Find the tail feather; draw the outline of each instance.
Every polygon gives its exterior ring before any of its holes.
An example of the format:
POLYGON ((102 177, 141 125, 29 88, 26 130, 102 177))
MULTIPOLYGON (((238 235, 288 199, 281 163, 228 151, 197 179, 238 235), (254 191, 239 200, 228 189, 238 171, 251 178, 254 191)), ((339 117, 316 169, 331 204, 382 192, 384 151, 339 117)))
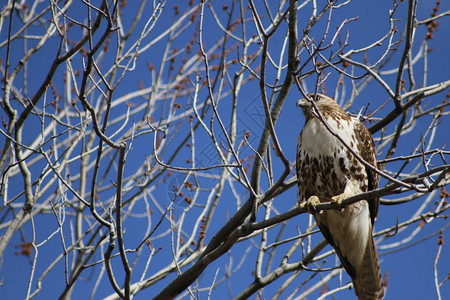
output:
POLYGON ((356 270, 356 276, 352 279, 355 292, 359 300, 369 300, 382 299, 384 295, 383 281, 382 278, 378 258, 372 233, 370 233, 369 241, 367 244, 362 264, 358 270, 356 270))

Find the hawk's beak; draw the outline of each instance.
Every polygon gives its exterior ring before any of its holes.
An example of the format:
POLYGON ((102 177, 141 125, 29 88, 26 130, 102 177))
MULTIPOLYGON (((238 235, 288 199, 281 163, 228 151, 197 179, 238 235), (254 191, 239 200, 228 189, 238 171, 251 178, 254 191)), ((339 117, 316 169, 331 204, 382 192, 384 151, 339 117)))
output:
POLYGON ((311 102, 308 100, 304 98, 303 98, 299 100, 298 100, 296 104, 298 108, 299 107, 304 108, 311 107, 311 102))

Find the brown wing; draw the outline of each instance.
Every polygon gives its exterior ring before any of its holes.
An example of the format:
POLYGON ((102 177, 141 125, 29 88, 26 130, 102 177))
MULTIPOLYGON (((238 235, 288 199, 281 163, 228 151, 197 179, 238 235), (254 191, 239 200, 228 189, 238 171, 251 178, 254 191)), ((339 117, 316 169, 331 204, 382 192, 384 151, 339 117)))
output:
MULTIPOLYGON (((375 145, 372 135, 370 133, 361 122, 357 122, 355 128, 356 137, 361 150, 360 152, 364 160, 376 168, 378 167, 377 164, 375 145)), ((379 175, 370 168, 366 167, 366 171, 368 180, 368 191, 373 190, 378 188, 379 175)), ((379 205, 379 196, 374 198, 368 199, 370 213, 372 225, 378 213, 379 205)))

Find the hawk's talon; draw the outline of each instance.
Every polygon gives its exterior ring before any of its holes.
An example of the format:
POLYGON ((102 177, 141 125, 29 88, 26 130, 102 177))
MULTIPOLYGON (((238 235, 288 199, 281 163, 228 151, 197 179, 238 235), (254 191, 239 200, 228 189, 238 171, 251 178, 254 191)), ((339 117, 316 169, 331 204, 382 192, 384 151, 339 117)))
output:
POLYGON ((342 211, 343 213, 344 209, 342 206, 343 201, 351 196, 346 193, 342 193, 342 194, 337 195, 331 198, 330 201, 331 203, 340 214, 342 211))
POLYGON ((319 203, 320 205, 320 199, 316 196, 312 195, 314 196, 312 196, 304 202, 303 201, 300 205, 301 208, 306 208, 310 214, 314 214, 316 213, 321 214, 324 212, 321 210, 317 210, 316 207, 319 203))

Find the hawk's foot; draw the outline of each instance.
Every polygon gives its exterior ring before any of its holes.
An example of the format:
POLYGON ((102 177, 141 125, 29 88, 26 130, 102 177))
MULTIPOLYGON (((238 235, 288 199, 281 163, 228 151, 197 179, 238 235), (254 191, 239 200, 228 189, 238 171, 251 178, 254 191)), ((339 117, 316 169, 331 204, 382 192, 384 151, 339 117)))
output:
POLYGON ((348 198, 350 197, 350 195, 344 192, 344 193, 337 195, 331 198, 331 203, 335 208, 339 212, 343 212, 344 210, 344 208, 342 206, 343 201, 348 198))
POLYGON ((306 208, 310 214, 314 214, 316 213, 320 214, 324 213, 320 210, 318 211, 316 208, 317 204, 321 203, 318 197, 313 195, 314 196, 312 196, 304 202, 303 201, 300 205, 301 208, 306 208))

